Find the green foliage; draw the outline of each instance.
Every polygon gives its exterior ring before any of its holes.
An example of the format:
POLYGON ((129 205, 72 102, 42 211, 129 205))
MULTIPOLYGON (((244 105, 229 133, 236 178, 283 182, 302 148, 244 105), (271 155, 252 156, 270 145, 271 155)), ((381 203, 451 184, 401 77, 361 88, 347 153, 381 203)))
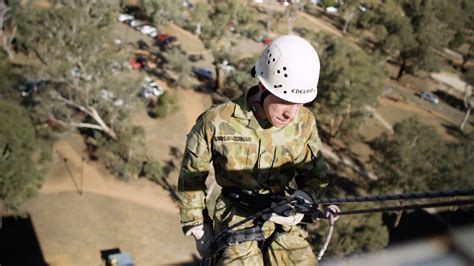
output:
POLYGON ((353 129, 358 127, 363 120, 365 104, 371 106, 377 103, 377 97, 382 93, 382 85, 386 75, 382 61, 378 59, 352 47, 341 41, 329 38, 325 39, 326 44, 321 54, 321 60, 322 64, 320 76, 320 81, 318 85, 318 102, 322 104, 324 109, 323 114, 327 114, 334 119, 341 120, 338 131, 341 130, 349 132, 353 129), (351 121, 347 124, 345 121, 351 121))
POLYGON ((448 190, 457 189, 474 188, 474 133, 472 132, 461 140, 461 142, 457 144, 451 144, 446 154, 443 154, 442 162, 437 167, 439 175, 429 179, 429 185, 432 190, 448 190))
POLYGON ((226 74, 222 72, 225 71, 220 70, 221 74, 225 74, 224 84, 220 87, 218 92, 227 97, 231 99, 241 95, 245 91, 252 86, 256 85, 256 80, 253 79, 250 74, 250 70, 256 62, 257 58, 255 57, 246 58, 238 59, 234 54, 225 52, 224 50, 214 50, 213 53, 216 62, 222 62, 227 59, 229 65, 233 65, 236 69, 226 74))
MULTIPOLYGON (((18 44, 26 49, 32 59, 31 64, 25 67, 22 75, 31 78, 45 80, 55 85, 42 89, 43 93, 38 95, 34 112, 42 116, 38 119, 44 121, 49 118, 61 119, 66 125, 70 124, 74 113, 81 108, 91 116, 94 109, 106 125, 113 125, 114 128, 124 126, 123 120, 127 117, 136 98, 135 94, 138 82, 125 74, 128 70, 124 65, 127 60, 128 54, 126 50, 113 44, 112 30, 117 4, 112 5, 102 1, 85 1, 62 0, 60 1, 50 1, 51 8, 43 8, 26 4, 16 11, 18 28, 18 44), (117 99, 123 99, 127 104, 118 107, 112 103, 117 99), (100 96, 104 90, 112 97, 105 97, 100 96)), ((100 126, 101 122, 96 119, 88 121, 100 126)))
POLYGON ((141 9, 145 14, 148 18, 149 21, 153 22, 153 24, 161 25, 165 25, 171 21, 172 21, 179 17, 180 7, 182 7, 182 0, 153 1, 155 0, 140 0, 140 5, 141 9))
POLYGON ((464 74, 463 76, 463 80, 470 85, 474 87, 474 67, 470 67, 464 74))
POLYGON ((37 145, 34 126, 28 116, 22 108, 18 106, 4 101, 0 101, 0 120, 2 124, 0 127, 0 198, 3 202, 6 208, 15 210, 23 203, 27 200, 35 196, 43 181, 43 174, 34 158, 37 152, 37 145))
MULTIPOLYGON (((324 258, 338 257, 375 251, 384 248, 388 243, 388 232, 387 227, 383 224, 382 215, 379 213, 377 214, 349 215, 341 217, 335 224, 332 238, 327 250, 324 258)), ((314 251, 319 251, 327 235, 329 224, 327 220, 322 220, 317 223, 310 224, 308 228, 310 242, 314 251)), ((324 198, 340 198, 350 196, 362 196, 357 194, 362 189, 361 183, 358 184, 357 192, 346 192, 347 188, 343 184, 347 183, 342 181, 345 179, 338 177, 333 177, 335 181, 329 186, 324 198)), ((341 211, 345 211, 378 207, 373 203, 359 203, 355 204, 340 204, 341 211)))
POLYGON ((336 6, 335 1, 333 0, 323 0, 321 1, 324 7, 332 7, 336 6))
POLYGON ((449 43, 449 48, 454 49, 456 49, 460 47, 464 42, 464 37, 462 33, 463 32, 457 31, 454 36, 453 38, 449 43))
POLYGON ((457 14, 461 13, 460 6, 460 1, 433 1, 429 0, 425 1, 419 1, 406 0, 402 1, 391 1, 381 2, 372 6, 359 20, 359 24, 374 30, 378 49, 383 53, 397 59, 401 65, 401 68, 397 79, 400 79, 407 70, 414 73, 418 70, 432 71, 436 70, 438 57, 434 51, 440 49, 451 39, 451 34, 447 29, 449 26, 455 30, 463 23, 456 19, 457 14))
POLYGON ((192 66, 189 61, 187 55, 182 50, 177 47, 173 47, 166 50, 166 51, 163 55, 166 61, 166 67, 170 69, 174 73, 173 77, 170 77, 177 85, 186 88, 190 86, 191 78, 190 80, 191 74, 192 66))
POLYGON ((88 138, 86 141, 96 157, 100 158, 103 163, 111 172, 115 176, 124 181, 128 181, 132 179, 137 178, 142 168, 143 161, 146 160, 144 153, 144 130, 140 127, 128 127, 118 133, 118 138, 116 141, 112 141, 99 131, 94 131, 93 136, 88 138))
POLYGON ((192 23, 196 25, 200 22, 202 33, 200 37, 208 48, 216 46, 217 41, 221 40, 223 36, 230 33, 230 26, 232 25, 236 28, 236 32, 239 32, 245 35, 251 35, 254 33, 256 12, 255 10, 241 3, 240 1, 224 0, 213 5, 205 4, 198 4, 196 9, 191 12, 192 23))
POLYGON ((402 193, 420 191, 451 189, 460 189, 474 186, 473 173, 472 153, 474 144, 472 136, 464 140, 459 144, 448 144, 436 133, 434 129, 414 119, 409 119, 395 124, 393 137, 385 134, 373 141, 372 146, 376 153, 371 159, 379 178, 374 185, 374 189, 386 193, 402 193))
POLYGON ((224 88, 221 89, 221 93, 227 97, 232 99, 239 96, 249 88, 256 85, 256 81, 252 79, 248 71, 234 70, 228 74, 225 81, 224 88))
POLYGON ((159 118, 163 118, 167 115, 171 113, 176 111, 178 108, 177 99, 175 94, 168 92, 170 91, 165 91, 157 100, 156 105, 151 105, 152 110, 150 112, 152 115, 152 117, 159 118))
MULTIPOLYGON (((372 252, 384 248, 388 243, 388 229, 383 225, 382 214, 369 214, 367 215, 358 215, 344 216, 335 223, 332 239, 325 254, 325 258, 339 258, 344 256, 372 252)), ((324 220, 319 223, 308 228, 310 235, 309 240, 312 246, 313 250, 318 251, 324 242, 328 229, 328 222, 324 220)), ((373 204, 357 204, 357 209, 375 207, 373 204)), ((346 211, 356 209, 351 205, 347 204, 343 210, 346 211)))
POLYGON ((17 89, 18 84, 20 79, 18 74, 15 71, 13 67, 10 63, 6 54, 2 51, 0 51, 0 98, 4 96, 4 99, 10 99, 14 100, 18 102, 20 97, 18 96, 20 95, 17 89))
POLYGON ((141 175, 145 177, 151 181, 161 185, 164 186, 163 180, 168 174, 158 161, 156 161, 150 160, 152 161, 147 161, 144 163, 141 175))

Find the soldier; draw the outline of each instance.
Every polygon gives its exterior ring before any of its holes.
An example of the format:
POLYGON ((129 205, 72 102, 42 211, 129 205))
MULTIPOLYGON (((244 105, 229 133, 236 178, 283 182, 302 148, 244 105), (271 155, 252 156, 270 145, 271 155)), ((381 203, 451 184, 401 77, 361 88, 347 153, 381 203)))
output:
MULTIPOLYGON (((302 104, 312 102, 317 94, 317 87, 320 69, 319 57, 311 44, 298 36, 286 35, 275 39, 262 53, 252 70, 252 75, 257 77, 259 81, 258 85, 248 89, 244 95, 234 100, 211 108, 200 115, 188 136, 178 184, 181 225, 186 236, 194 236, 200 256, 209 256, 210 248, 214 235, 267 206, 274 199, 289 193, 309 201, 320 197, 322 190, 328 183, 325 173, 326 165, 323 159, 314 114, 302 104), (211 161, 214 167, 216 181, 222 188, 222 192, 216 201, 213 219, 209 217, 206 205, 206 181, 211 161)), ((260 219, 249 221, 239 226, 219 244, 218 265, 236 264, 243 265, 316 265, 317 261, 308 242, 304 239, 307 234, 299 225, 304 214, 294 213, 285 216, 274 213, 265 220, 260 219)))

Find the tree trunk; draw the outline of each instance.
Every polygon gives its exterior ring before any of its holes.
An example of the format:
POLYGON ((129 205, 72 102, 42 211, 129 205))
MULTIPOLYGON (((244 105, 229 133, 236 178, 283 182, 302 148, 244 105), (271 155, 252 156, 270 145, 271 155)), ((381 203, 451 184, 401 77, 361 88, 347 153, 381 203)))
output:
POLYGON ((406 69, 406 62, 407 61, 403 60, 398 73, 396 79, 398 81, 400 81, 403 76, 406 69))
POLYGON ((17 27, 16 25, 15 25, 10 36, 9 37, 5 36, 3 36, 3 48, 4 50, 7 54, 10 60, 12 60, 14 56, 14 52, 13 50, 12 43, 16 33, 17 27))
POLYGON ((5 4, 4 0, 0 0, 0 36, 3 36, 3 30, 5 23, 10 17, 10 7, 9 7, 5 4))
POLYGON ((332 137, 333 133, 332 134, 335 122, 335 118, 334 115, 331 119, 330 124, 329 136, 328 142, 329 141, 330 141, 332 137))
POLYGON ((110 137, 115 140, 117 139, 117 136, 113 129, 111 128, 106 124, 98 113, 96 109, 92 107, 85 107, 65 98, 61 96, 56 96, 55 98, 61 101, 82 111, 94 119, 98 124, 98 125, 82 123, 75 123, 71 122, 70 124, 73 126, 79 127, 83 127, 94 128, 103 131, 110 137))
POLYGON ((459 127, 462 132, 463 130, 463 129, 469 118, 471 111, 473 105, 474 107, 474 98, 472 92, 472 88, 468 85, 466 83, 465 90, 465 95, 463 100, 465 108, 467 109, 466 112, 465 116, 459 127))
POLYGON ((349 104, 348 107, 347 114, 345 115, 343 115, 341 123, 339 125, 337 130, 332 137, 336 137, 340 132, 346 120, 346 118, 350 116, 351 110, 351 106, 353 105, 349 104))
POLYGON ((463 68, 465 65, 471 57, 472 55, 473 49, 473 45, 471 44, 469 49, 467 53, 464 55, 463 56, 463 61, 461 65, 463 68))
POLYGON ((214 63, 216 75, 216 78, 214 87, 214 91, 217 92, 220 88, 220 81, 219 83, 220 77, 220 71, 218 66, 218 62, 216 60, 214 63))
POLYGON ((196 27, 195 34, 199 36, 201 33, 201 23, 197 23, 196 27))
POLYGON ((473 108, 469 107, 467 110, 463 120, 459 127, 462 132, 464 128, 464 127, 468 120, 470 116, 471 110, 473 108))
POLYGON ((348 27, 353 18, 355 14, 355 12, 353 8, 352 7, 349 11, 349 13, 347 17, 347 19, 345 19, 345 22, 343 28, 343 34, 346 34, 347 32, 348 27))

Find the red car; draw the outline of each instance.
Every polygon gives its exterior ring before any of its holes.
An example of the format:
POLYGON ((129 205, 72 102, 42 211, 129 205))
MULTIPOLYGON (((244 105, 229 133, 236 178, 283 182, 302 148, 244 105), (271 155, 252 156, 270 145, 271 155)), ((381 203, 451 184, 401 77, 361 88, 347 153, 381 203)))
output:
POLYGON ((267 45, 271 43, 272 43, 273 39, 272 41, 272 38, 268 37, 264 37, 262 41, 265 45, 267 45))
POLYGON ((177 41, 177 38, 174 36, 167 34, 159 34, 155 37, 156 43, 156 44, 161 46, 165 46, 173 42, 177 41))

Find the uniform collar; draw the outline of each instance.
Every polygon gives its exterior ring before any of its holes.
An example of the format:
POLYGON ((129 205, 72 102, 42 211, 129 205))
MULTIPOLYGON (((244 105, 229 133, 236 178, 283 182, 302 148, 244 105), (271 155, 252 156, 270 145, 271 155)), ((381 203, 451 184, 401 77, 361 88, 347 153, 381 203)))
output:
POLYGON ((248 97, 250 92, 251 93, 252 93, 259 87, 255 86, 247 90, 246 93, 239 97, 234 101, 235 103, 235 107, 232 116, 241 119, 245 119, 249 121, 248 123, 248 127, 253 129, 257 129, 261 128, 253 112, 247 102, 248 97))

